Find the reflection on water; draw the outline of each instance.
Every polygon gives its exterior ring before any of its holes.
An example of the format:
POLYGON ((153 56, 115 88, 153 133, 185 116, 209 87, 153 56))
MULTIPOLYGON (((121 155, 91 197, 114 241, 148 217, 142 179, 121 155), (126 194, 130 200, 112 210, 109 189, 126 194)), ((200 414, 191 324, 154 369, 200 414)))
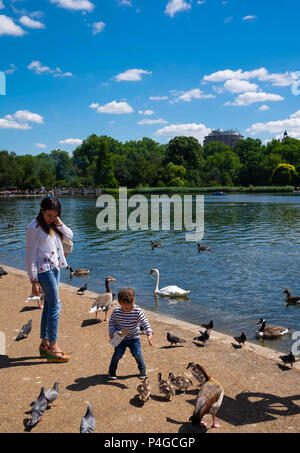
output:
MULTIPOLYGON (((137 303, 148 309, 198 324, 214 319, 215 329, 236 336, 245 331, 249 340, 255 342, 258 318, 265 317, 268 323, 286 326, 294 330, 300 330, 300 306, 285 306, 283 290, 289 288, 293 295, 300 295, 299 270, 300 223, 300 197, 292 195, 234 194, 220 198, 205 194, 205 230, 202 243, 213 248, 211 253, 198 253, 196 242, 185 242, 186 231, 118 231, 99 231, 96 226, 96 218, 99 211, 94 198, 62 198, 63 213, 61 217, 74 233, 74 249, 67 261, 74 269, 80 267, 92 267, 91 275, 80 278, 74 276, 71 280, 67 270, 62 270, 61 281, 80 287, 86 281, 91 291, 103 292, 105 276, 111 275, 117 280, 111 285, 115 293, 123 287, 132 287, 137 295, 137 303), (154 297, 155 277, 148 274, 151 268, 158 268, 160 272, 160 286, 176 285, 191 291, 188 299, 183 300, 154 297), (163 247, 152 250, 150 240, 160 241, 163 247)), ((26 226, 38 212, 40 199, 8 200, 1 199, 0 204, 0 263, 25 269, 25 238, 26 226), (15 228, 6 226, 11 222, 15 222, 15 228)), ((290 335, 278 340, 265 342, 265 346, 288 352, 292 341, 290 335)))

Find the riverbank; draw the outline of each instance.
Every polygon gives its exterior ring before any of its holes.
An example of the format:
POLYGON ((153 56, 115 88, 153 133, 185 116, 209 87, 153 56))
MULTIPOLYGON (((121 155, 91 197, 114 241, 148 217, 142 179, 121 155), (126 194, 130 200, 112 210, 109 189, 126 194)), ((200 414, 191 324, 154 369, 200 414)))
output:
MULTIPOLYGON (((93 316, 88 313, 95 293, 88 292, 83 296, 78 296, 73 286, 61 284, 60 291, 62 306, 59 329, 59 344, 67 352, 71 352, 71 362, 62 364, 49 364, 38 356, 39 336, 39 327, 41 312, 34 303, 24 303, 32 288, 25 272, 3 265, 9 274, 0 279, 0 299, 1 309, 0 330, 6 335, 6 351, 0 350, 0 395, 1 399, 0 416, 0 433, 24 431, 23 421, 28 417, 29 404, 36 398, 43 384, 48 390, 57 379, 60 383, 59 405, 46 411, 43 423, 39 423, 31 432, 79 432, 80 421, 86 410, 87 401, 92 404, 94 415, 97 421, 96 433, 199 433, 204 431, 190 424, 189 418, 192 414, 198 387, 195 383, 185 395, 177 395, 169 402, 157 391, 157 373, 161 371, 165 379, 171 370, 177 375, 185 373, 187 364, 192 361, 199 363, 224 386, 225 396, 217 418, 222 427, 218 430, 208 429, 208 433, 216 432, 233 433, 283 433, 300 432, 300 362, 296 363, 293 369, 283 366, 279 358, 281 353, 247 342, 244 348, 238 349, 231 337, 213 331, 206 347, 200 346, 192 337, 199 335, 199 326, 145 310, 154 332, 152 349, 148 346, 145 336, 141 337, 142 347, 152 391, 151 399, 143 406, 136 399, 136 388, 139 382, 135 361, 127 351, 118 368, 118 380, 109 382, 106 378, 109 364, 113 350, 107 339, 107 322, 93 323, 93 316), (32 331, 27 339, 17 342, 15 338, 20 328, 32 318, 32 331), (166 339, 167 331, 184 338, 187 342, 176 347, 170 347, 166 339)), ((211 418, 207 414, 204 419, 210 427, 211 418)), ((78 279, 78 288, 84 280, 78 279)))

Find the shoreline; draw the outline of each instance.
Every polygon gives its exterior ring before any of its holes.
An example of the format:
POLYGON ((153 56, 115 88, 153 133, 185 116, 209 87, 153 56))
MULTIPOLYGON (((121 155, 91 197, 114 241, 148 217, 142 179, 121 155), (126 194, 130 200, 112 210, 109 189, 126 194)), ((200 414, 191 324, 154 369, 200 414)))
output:
MULTIPOLYGON (((0 432, 24 432, 23 422, 28 416, 29 405, 37 396, 42 385, 49 389, 57 379, 60 387, 57 407, 53 407, 44 414, 44 421, 33 428, 32 433, 79 432, 80 421, 85 413, 88 401, 92 404, 93 413, 97 421, 96 433, 202 433, 203 429, 190 423, 188 418, 192 415, 198 390, 196 383, 183 395, 175 395, 169 402, 158 392, 157 373, 161 371, 165 380, 171 370, 176 374, 186 374, 187 364, 192 361, 200 364, 224 386, 225 396, 217 417, 221 429, 208 429, 206 433, 249 433, 300 432, 300 361, 291 369, 283 365, 279 358, 280 353, 248 342, 241 348, 237 348, 231 336, 213 331, 205 348, 191 339, 202 329, 197 325, 143 309, 153 329, 153 347, 149 347, 145 335, 141 336, 142 349, 152 390, 150 400, 143 405, 138 401, 136 389, 139 380, 135 361, 128 350, 119 364, 116 381, 107 381, 108 367, 113 350, 108 341, 108 324, 103 321, 103 314, 98 315, 102 322, 94 323, 94 316, 88 313, 96 293, 88 290, 82 297, 76 294, 76 287, 63 283, 59 284, 62 307, 59 324, 58 342, 63 350, 71 353, 71 362, 59 364, 48 363, 38 355, 39 337, 39 327, 41 312, 35 302, 25 303, 31 288, 26 272, 9 266, 3 266, 9 273, 0 279, 0 298, 1 310, 0 329, 6 336, 6 354, 0 353, 0 394, 1 398, 0 417, 0 432), (20 328, 32 318, 33 329, 27 339, 16 342, 15 338, 20 328), (185 344, 171 347, 166 340, 167 331, 186 339, 185 344)), ((203 419, 210 425, 211 417, 207 414, 203 419)))

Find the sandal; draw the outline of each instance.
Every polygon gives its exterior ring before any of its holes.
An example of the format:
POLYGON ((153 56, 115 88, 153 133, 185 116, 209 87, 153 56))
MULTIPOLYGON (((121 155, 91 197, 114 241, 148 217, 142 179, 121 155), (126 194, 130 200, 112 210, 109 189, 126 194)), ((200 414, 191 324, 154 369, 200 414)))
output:
MULTIPOLYGON (((56 363, 61 363, 68 362, 70 358, 71 357, 64 352, 62 351, 55 351, 51 353, 47 352, 46 354, 47 360, 47 362, 56 363), (60 357, 54 354, 58 354, 62 355, 60 357)), ((49 351, 49 350, 50 349, 46 350, 49 351)))
POLYGON ((42 358, 46 358, 47 356, 47 350, 48 348, 41 343, 40 347, 39 345, 39 349, 40 357, 42 358))

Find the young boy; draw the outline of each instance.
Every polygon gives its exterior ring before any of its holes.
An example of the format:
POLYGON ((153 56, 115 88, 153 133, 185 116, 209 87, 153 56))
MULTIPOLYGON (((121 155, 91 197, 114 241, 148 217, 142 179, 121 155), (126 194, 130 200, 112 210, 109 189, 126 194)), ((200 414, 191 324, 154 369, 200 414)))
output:
POLYGON ((146 331, 147 338, 149 346, 152 346, 152 331, 150 325, 141 308, 135 305, 135 292, 130 288, 124 288, 118 294, 118 301, 120 305, 113 310, 109 320, 109 336, 112 340, 114 332, 119 331, 125 328, 130 332, 115 349, 111 361, 108 378, 111 379, 117 379, 116 374, 118 363, 124 354, 127 347, 129 347, 130 351, 137 363, 140 374, 139 378, 143 378, 147 376, 144 360, 141 350, 140 335, 140 327, 146 331))

